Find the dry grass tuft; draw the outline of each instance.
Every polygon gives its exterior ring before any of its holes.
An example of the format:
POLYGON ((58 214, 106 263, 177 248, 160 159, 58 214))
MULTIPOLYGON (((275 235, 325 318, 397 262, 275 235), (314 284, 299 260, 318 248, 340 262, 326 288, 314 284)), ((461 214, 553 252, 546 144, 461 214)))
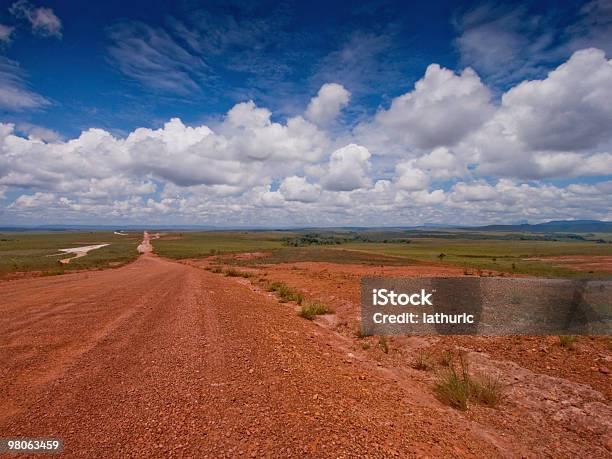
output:
POLYGON ((461 355, 459 371, 451 362, 447 371, 443 373, 440 379, 434 387, 434 391, 440 400, 444 403, 461 410, 467 410, 468 402, 470 397, 471 383, 467 361, 461 355))
POLYGON ((277 293, 279 297, 281 302, 295 301, 299 305, 301 305, 305 297, 300 293, 293 290, 285 284, 281 282, 273 282, 268 286, 268 291, 275 292, 277 293))
POLYGON ((574 350, 576 346, 575 342, 576 342, 577 338, 576 336, 570 335, 561 335, 557 338, 559 338, 559 343, 561 347, 564 347, 570 350, 574 350))
POLYGON ((440 364, 445 367, 449 367, 451 364, 453 359, 453 355, 451 351, 447 350, 444 350, 442 354, 440 360, 440 364))
POLYGON ((422 350, 418 354, 413 364, 413 368, 423 371, 427 371, 433 368, 433 365, 429 354, 422 350))
POLYGON ((310 303, 301 307, 298 313, 299 316, 309 320, 311 320, 317 315, 322 315, 327 314, 332 312, 325 304, 316 302, 314 303, 310 303))
POLYGON ((357 338, 360 339, 367 338, 365 337, 372 336, 364 331, 361 327, 358 327, 355 333, 357 338))
POLYGON ((384 353, 387 354, 388 354, 389 350, 388 341, 387 342, 387 337, 383 335, 382 335, 380 336, 379 337, 379 345, 384 353))
POLYGON ((482 375, 477 382, 472 379, 472 395, 475 400, 484 405, 491 407, 497 406, 502 399, 504 387, 498 376, 486 375, 482 375))
POLYGON ((237 277, 250 278, 254 276, 252 273, 240 271, 233 268, 228 269, 224 271, 225 276, 230 277, 237 277))
POLYGON ((472 400, 489 407, 496 407, 504 397, 504 387, 499 377, 486 374, 482 374, 478 379, 474 379, 469 372, 469 366, 465 356, 461 354, 458 367, 450 360, 448 368, 441 376, 439 380, 434 387, 434 391, 440 400, 440 401, 460 410, 467 410, 468 406, 468 401, 472 400))

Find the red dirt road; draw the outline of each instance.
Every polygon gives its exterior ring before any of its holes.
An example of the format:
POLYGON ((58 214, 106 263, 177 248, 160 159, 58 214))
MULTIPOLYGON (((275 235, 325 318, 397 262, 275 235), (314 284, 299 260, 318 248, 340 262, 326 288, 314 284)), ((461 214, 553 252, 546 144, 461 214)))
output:
POLYGON ((0 437, 25 436, 62 437, 67 455, 81 457, 343 457, 478 456, 493 457, 529 454, 517 439, 500 437, 492 430, 439 403, 420 386, 399 385, 392 374, 372 362, 353 355, 343 336, 298 317, 292 307, 256 290, 244 279, 226 278, 203 270, 146 254, 133 263, 117 269, 2 282, 0 292, 0 437))

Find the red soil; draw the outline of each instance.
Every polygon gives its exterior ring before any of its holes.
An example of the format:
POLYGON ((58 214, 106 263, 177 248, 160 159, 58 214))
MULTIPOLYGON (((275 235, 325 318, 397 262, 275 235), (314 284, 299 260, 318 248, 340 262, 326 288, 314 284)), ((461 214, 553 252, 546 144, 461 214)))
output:
MULTIPOLYGON (((476 369, 498 375, 508 386, 508 394, 501 410, 494 410, 472 407, 468 418, 487 424, 497 425, 505 435, 520 435, 524 442, 533 442, 533 447, 540 450, 537 445, 546 436, 555 438, 553 449, 558 447, 570 430, 576 435, 572 441, 579 443, 590 442, 612 449, 611 421, 612 417, 612 386, 609 371, 612 366, 612 341, 606 337, 579 337, 575 349, 571 350, 560 346, 558 337, 476 337, 458 336, 402 337, 387 338, 391 351, 386 355, 380 348, 377 337, 358 338, 356 332, 359 326, 359 284, 361 276, 463 276, 463 269, 442 266, 388 267, 312 262, 302 262, 239 268, 257 275, 253 280, 263 292, 267 282, 281 281, 305 295, 307 301, 322 301, 334 310, 334 314, 317 318, 317 323, 346 338, 356 354, 375 361, 407 385, 414 386, 416 380, 430 389, 436 379, 435 372, 443 370, 440 362, 443 352, 450 351, 455 355, 467 352, 476 369), (412 367, 418 353, 425 353, 433 363, 434 371, 427 372, 415 371, 412 367)), ((206 267, 210 261, 202 260, 188 262, 206 267)), ((566 454, 558 450, 555 455, 566 454)))
MULTIPOLYGON (((274 296, 245 278, 230 278, 146 254, 133 263, 114 269, 0 283, 0 436, 57 436, 65 440, 66 455, 80 457, 261 457, 408 457, 412 456, 479 457, 561 456, 610 457, 610 407, 599 390, 564 379, 547 377, 509 362, 499 362, 481 352, 470 355, 475 369, 500 371, 510 386, 508 397, 497 410, 474 405, 465 413, 443 405, 431 393, 435 373, 414 370, 410 366, 416 348, 428 345, 428 338, 392 340, 390 353, 384 354, 371 336, 372 348, 364 351, 353 332, 359 276, 381 268, 311 263, 258 268, 261 277, 283 280, 305 291, 309 297, 324 297, 338 312, 336 320, 310 322, 298 317, 292 304, 280 304, 274 296)), ((384 275, 407 275, 406 268, 382 268, 384 275)), ((459 274, 452 267, 444 275, 459 274)))

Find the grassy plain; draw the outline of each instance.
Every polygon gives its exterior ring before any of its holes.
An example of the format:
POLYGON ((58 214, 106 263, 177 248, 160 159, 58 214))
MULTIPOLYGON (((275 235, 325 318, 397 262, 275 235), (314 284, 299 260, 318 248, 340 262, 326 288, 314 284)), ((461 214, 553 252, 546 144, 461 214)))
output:
POLYGON ((61 274, 66 271, 84 269, 101 268, 123 264, 133 260, 139 255, 136 248, 142 239, 142 232, 131 232, 123 236, 114 234, 110 231, 57 231, 53 232, 6 232, 0 233, 0 275, 12 272, 28 272, 37 271, 47 275, 61 274), (60 259, 73 257, 74 255, 64 253, 60 255, 59 249, 99 244, 110 243, 110 245, 89 252, 86 256, 72 260, 69 264, 59 264, 60 259))
POLYGON ((580 272, 567 268, 554 266, 552 261, 535 259, 542 257, 577 255, 612 255, 612 244, 603 244, 591 241, 500 240, 482 239, 450 239, 449 238, 413 238, 409 244, 359 243, 347 243, 344 248, 382 255, 404 257, 424 261, 439 261, 470 269, 493 270, 503 272, 548 277, 581 277, 587 274, 605 277, 610 275, 596 272, 590 273, 580 272))
POLYGON ((369 250, 370 243, 362 243, 358 245, 358 249, 348 248, 341 246, 334 246, 288 247, 284 247, 271 251, 268 256, 259 258, 226 260, 228 263, 242 265, 254 265, 262 263, 271 264, 305 262, 311 261, 318 262, 343 263, 371 265, 404 266, 409 265, 420 264, 420 261, 404 256, 387 255, 369 250))
POLYGON ((196 258, 225 253, 248 252, 277 249, 283 246, 282 239, 292 233, 268 231, 270 232, 240 232, 219 231, 215 232, 170 232, 162 234, 160 238, 152 241, 156 253, 161 256, 175 259, 196 258))
POLYGON ((486 270, 546 277, 611 277, 609 273, 576 271, 568 268, 555 266, 551 260, 536 260, 541 257, 576 255, 612 255, 611 234, 592 234, 576 239, 571 235, 541 235, 513 233, 463 233, 459 232, 421 233, 410 231, 385 231, 367 232, 329 231, 314 233, 277 231, 279 232, 199 232, 169 233, 153 242, 156 252, 160 255, 172 258, 194 258, 240 252, 266 252, 267 256, 251 258, 224 260, 237 265, 273 264, 289 262, 312 261, 385 265, 413 265, 421 263, 441 263, 459 266, 471 271, 486 270))

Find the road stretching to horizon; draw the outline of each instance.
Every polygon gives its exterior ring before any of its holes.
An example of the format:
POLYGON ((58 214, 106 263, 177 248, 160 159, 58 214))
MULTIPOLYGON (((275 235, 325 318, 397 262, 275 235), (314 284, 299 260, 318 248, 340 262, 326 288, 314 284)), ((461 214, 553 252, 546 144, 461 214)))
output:
POLYGON ((125 455, 215 457, 226 456, 381 456, 415 454, 475 454, 496 450, 449 409, 436 408, 423 393, 407 393, 372 363, 357 360, 337 334, 297 317, 293 308, 256 289, 242 279, 228 278, 144 252, 135 262, 120 268, 0 282, 0 437, 29 436, 59 437, 64 440, 66 454, 85 457, 125 455))

